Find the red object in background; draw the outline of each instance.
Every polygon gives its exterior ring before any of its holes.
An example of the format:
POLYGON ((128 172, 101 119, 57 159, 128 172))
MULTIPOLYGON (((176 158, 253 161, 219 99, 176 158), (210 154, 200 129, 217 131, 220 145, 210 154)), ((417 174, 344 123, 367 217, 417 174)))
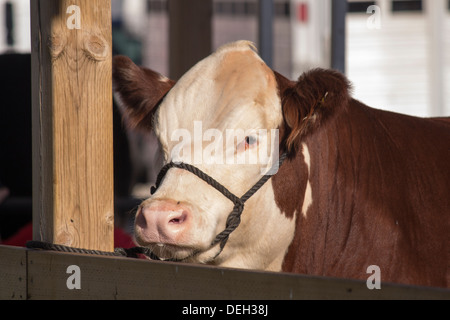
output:
MULTIPOLYGON (((32 240, 32 222, 20 229, 15 235, 14 235, 2 242, 0 244, 4 245, 13 246, 25 247, 28 241, 32 240)), ((115 228, 114 231, 114 248, 131 248, 136 246, 131 236, 126 233, 121 229, 115 228)))
POLYGON ((297 18, 299 22, 304 23, 308 23, 309 19, 309 8, 307 3, 299 3, 299 4, 297 7, 297 18))

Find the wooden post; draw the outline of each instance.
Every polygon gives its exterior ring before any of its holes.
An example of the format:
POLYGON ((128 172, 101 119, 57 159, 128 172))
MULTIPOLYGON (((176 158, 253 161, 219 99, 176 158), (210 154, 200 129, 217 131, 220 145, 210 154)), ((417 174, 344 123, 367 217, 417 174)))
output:
POLYGON ((345 74, 346 70, 346 18, 348 7, 347 0, 332 0, 332 20, 331 59, 331 67, 345 74))
POLYGON ((273 68, 273 35, 274 13, 274 4, 273 0, 259 0, 259 18, 258 22, 259 28, 259 51, 261 57, 269 67, 273 68))
POLYGON ((114 217, 113 204, 112 77, 111 69, 112 59, 111 10, 109 0, 30 0, 31 8, 32 55, 33 179, 33 239, 89 249, 112 251, 114 246, 113 237, 114 217))
POLYGON ((177 80, 196 63, 210 54, 212 50, 212 29, 211 25, 212 13, 212 0, 169 0, 169 43, 170 47, 169 60, 169 72, 172 79, 177 80))

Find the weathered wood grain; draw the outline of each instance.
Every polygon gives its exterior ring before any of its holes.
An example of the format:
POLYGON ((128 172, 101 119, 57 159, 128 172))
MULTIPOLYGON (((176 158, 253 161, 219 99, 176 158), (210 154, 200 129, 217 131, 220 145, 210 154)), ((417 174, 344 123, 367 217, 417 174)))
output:
POLYGON ((110 1, 104 0, 32 0, 31 5, 33 104, 33 196, 34 239, 78 247, 108 251, 113 250, 113 173, 112 88, 112 45, 110 1))

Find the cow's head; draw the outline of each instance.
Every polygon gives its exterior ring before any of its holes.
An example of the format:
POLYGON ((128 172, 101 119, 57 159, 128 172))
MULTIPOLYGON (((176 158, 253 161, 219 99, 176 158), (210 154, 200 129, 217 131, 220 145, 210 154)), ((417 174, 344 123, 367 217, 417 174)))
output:
MULTIPOLYGON (((219 182, 239 198, 260 179, 263 173, 275 163, 279 154, 286 151, 292 158, 301 148, 301 139, 315 129, 330 113, 328 105, 348 99, 346 83, 339 74, 316 70, 316 76, 305 75, 296 82, 292 82, 268 68, 255 51, 251 42, 239 41, 222 47, 189 70, 177 83, 152 71, 138 67, 127 58, 118 56, 114 60, 113 77, 116 96, 124 112, 125 119, 131 127, 155 131, 163 150, 166 162, 174 161, 192 164, 219 182), (327 81, 336 89, 336 83, 342 83, 342 88, 327 92, 327 81)), ((202 252, 190 259, 197 262, 210 262, 219 250, 218 246, 210 247, 212 241, 225 227, 227 218, 233 207, 233 203, 218 191, 191 173, 174 167, 167 172, 160 186, 154 194, 140 205, 136 217, 135 235, 139 244, 150 247, 159 257, 182 259, 188 257, 194 252, 202 252)), ((282 215, 275 202, 271 184, 267 184, 246 205, 241 224, 227 244, 228 252, 224 251, 215 261, 228 260, 245 246, 251 246, 251 233, 256 237, 263 236, 261 230, 273 228, 267 223, 276 223, 278 230, 293 234, 294 228, 293 218, 282 215)), ((280 255, 279 248, 288 246, 293 236, 288 234, 286 240, 268 237, 263 244, 258 242, 262 255, 280 255)), ((253 266, 241 261, 234 261, 235 266, 258 267, 258 262, 253 266)))

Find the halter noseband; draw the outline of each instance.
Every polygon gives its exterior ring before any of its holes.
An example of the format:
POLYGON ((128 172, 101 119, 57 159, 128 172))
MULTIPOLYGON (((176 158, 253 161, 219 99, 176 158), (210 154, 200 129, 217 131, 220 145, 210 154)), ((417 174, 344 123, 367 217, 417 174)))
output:
MULTIPOLYGON (((163 167, 157 176, 156 185, 151 188, 151 194, 153 195, 159 187, 168 170, 172 168, 177 168, 187 170, 206 182, 220 192, 231 201, 234 203, 233 209, 229 215, 226 222, 226 228, 216 236, 214 240, 212 241, 208 250, 220 242, 220 250, 213 259, 214 260, 222 251, 228 240, 229 236, 239 225, 241 221, 241 215, 243 211, 245 202, 259 190, 273 175, 273 174, 266 174, 251 188, 240 198, 236 196, 225 187, 213 178, 196 167, 185 163, 178 163, 170 162, 163 167)), ((286 158, 286 152, 280 156, 277 164, 274 165, 268 173, 272 173, 274 168, 278 165, 279 169, 286 158)), ((200 251, 196 251, 187 258, 181 259, 184 260, 200 253, 200 251)))

